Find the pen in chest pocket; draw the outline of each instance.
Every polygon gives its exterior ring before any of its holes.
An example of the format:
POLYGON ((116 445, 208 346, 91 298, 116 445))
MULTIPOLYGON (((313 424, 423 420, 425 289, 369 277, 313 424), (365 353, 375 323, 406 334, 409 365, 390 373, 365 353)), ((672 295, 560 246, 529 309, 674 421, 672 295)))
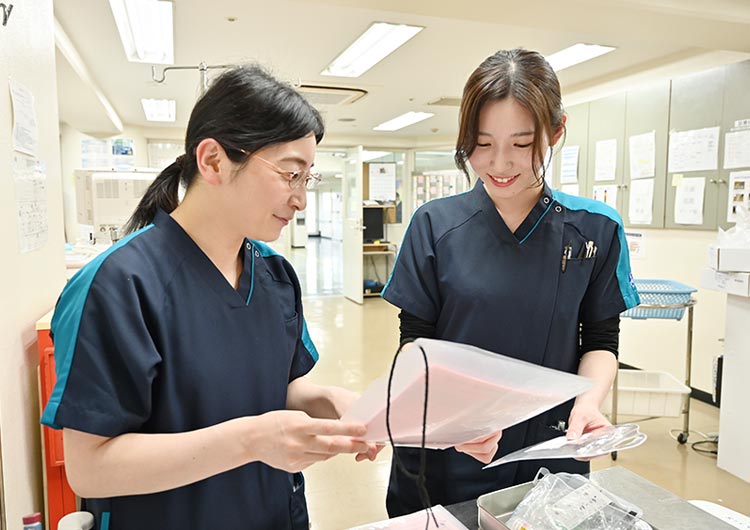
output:
POLYGON ((582 246, 577 256, 578 259, 590 259, 596 257, 597 248, 593 241, 589 240, 582 246))
POLYGON ((570 242, 564 246, 561 263, 561 272, 564 273, 566 269, 568 260, 572 258, 572 243, 570 242))

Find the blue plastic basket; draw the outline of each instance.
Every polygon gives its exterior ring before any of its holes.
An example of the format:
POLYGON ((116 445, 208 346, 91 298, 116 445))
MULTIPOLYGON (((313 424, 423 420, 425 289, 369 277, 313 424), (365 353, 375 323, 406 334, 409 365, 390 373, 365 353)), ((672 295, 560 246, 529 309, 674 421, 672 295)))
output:
POLYGON ((622 313, 621 316, 637 319, 648 319, 652 318, 680 320, 683 316, 688 303, 691 298, 691 293, 696 292, 695 288, 670 280, 648 279, 643 280, 635 279, 634 282, 642 304, 622 313), (643 307, 650 305, 676 305, 686 303, 686 307, 676 308, 655 308, 643 307))

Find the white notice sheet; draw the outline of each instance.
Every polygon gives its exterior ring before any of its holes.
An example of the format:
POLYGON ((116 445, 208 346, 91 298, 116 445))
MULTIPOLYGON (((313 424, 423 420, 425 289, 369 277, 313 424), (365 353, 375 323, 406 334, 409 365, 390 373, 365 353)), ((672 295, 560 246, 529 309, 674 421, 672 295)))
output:
POLYGON ((725 139, 724 164, 724 169, 750 168, 750 129, 725 133, 725 139))
POLYGON ((674 131, 670 133, 668 160, 668 172, 683 172, 709 170, 718 170, 718 150, 720 127, 714 127, 678 132, 674 131))
POLYGON ((48 238, 48 224, 46 178, 45 165, 34 158, 17 153, 12 156, 11 171, 15 183, 19 249, 21 253, 27 253, 39 249, 46 245, 48 238))
POLYGON ((617 139, 609 139, 596 142, 595 155, 595 181, 608 181, 615 180, 616 176, 617 148, 617 139))
POLYGON ((618 185, 595 185, 593 188, 593 198, 607 204, 613 208, 617 209, 617 199, 618 185))
POLYGON ((631 180, 654 177, 655 173, 655 155, 656 151, 655 146, 655 130, 642 134, 629 137, 629 154, 630 176, 631 180))
POLYGON ((705 188, 705 178, 700 177, 682 178, 676 189, 674 216, 674 221, 677 224, 694 225, 701 225, 703 222, 703 207, 705 188))
POLYGON ((628 216, 631 224, 644 224, 649 225, 652 223, 653 209, 654 183, 654 178, 631 181, 630 187, 629 208, 628 216))
POLYGON ((382 201, 395 201, 396 197, 396 163, 387 162, 389 163, 370 163, 368 175, 369 179, 369 200, 382 201))
POLYGON ((85 138, 81 140, 81 168, 112 168, 112 159, 109 148, 108 141, 94 138, 85 138))
POLYGON ((578 179, 578 168, 579 146, 567 146, 562 148, 561 153, 561 167, 560 180, 561 184, 565 184, 576 183, 578 179))
POLYGON ((643 232, 632 230, 625 231, 626 240, 628 244, 630 258, 638 260, 645 259, 646 255, 646 238, 643 232))
POLYGON ((38 132, 36 115, 34 105, 34 96, 32 92, 22 84, 12 79, 9 79, 9 85, 12 103, 13 113, 13 128, 12 135, 13 149, 36 157, 38 150, 38 132))

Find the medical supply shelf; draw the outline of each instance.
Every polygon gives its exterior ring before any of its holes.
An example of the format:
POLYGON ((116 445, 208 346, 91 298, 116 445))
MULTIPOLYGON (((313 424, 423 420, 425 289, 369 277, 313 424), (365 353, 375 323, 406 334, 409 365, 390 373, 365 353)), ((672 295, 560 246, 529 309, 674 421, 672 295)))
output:
MULTIPOLYGON (((691 296, 697 289, 674 281, 658 279, 648 279, 640 280, 636 279, 634 282, 641 301, 639 305, 622 313, 621 316, 638 320, 653 319, 667 319, 680 321, 683 317, 686 310, 688 314, 685 365, 685 385, 689 390, 691 386, 691 376, 693 333, 693 308, 698 301, 691 296)), ((677 440, 681 445, 687 442, 689 435, 690 400, 687 395, 682 411, 683 419, 683 431, 677 436, 677 440)), ((617 374, 613 383, 611 420, 612 424, 617 424, 619 378, 617 374)), ((612 458, 616 460, 616 453, 612 453, 612 458)))
MULTIPOLYGON (((391 259, 392 256, 395 266, 395 260, 397 256, 397 247, 395 244, 388 242, 380 242, 378 243, 363 243, 363 256, 370 256, 372 261, 371 265, 375 271, 377 266, 374 260, 374 256, 385 256, 385 274, 386 282, 392 268, 391 259)), ((365 288, 364 297, 381 297, 381 291, 371 292, 365 288)))

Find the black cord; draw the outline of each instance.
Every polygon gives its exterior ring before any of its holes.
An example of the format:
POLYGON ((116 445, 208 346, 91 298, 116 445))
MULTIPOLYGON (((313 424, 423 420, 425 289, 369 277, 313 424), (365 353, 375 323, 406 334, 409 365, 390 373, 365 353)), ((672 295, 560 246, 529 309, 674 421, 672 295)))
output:
POLYGON ((702 449, 698 447, 704 445, 708 444, 712 444, 717 447, 718 445, 717 441, 713 440, 700 440, 702 441, 693 442, 691 445, 692 449, 701 454, 718 455, 718 447, 714 450, 708 449, 702 449))
POLYGON ((415 481, 417 485, 421 502, 427 511, 427 518, 425 530, 429 529, 430 517, 432 517, 436 527, 440 527, 432 510, 432 506, 429 497, 429 493, 426 487, 426 448, 425 450, 426 439, 427 406, 429 391, 429 367, 426 353, 420 344, 418 345, 424 359, 425 367, 425 392, 423 412, 421 441, 420 450, 420 468, 418 474, 414 474, 407 470, 400 458, 395 447, 390 424, 391 396, 392 382, 397 359, 402 350, 399 348, 394 357, 389 376, 387 391, 386 416, 386 425, 389 441, 392 448, 393 457, 398 469, 408 478, 415 481))

